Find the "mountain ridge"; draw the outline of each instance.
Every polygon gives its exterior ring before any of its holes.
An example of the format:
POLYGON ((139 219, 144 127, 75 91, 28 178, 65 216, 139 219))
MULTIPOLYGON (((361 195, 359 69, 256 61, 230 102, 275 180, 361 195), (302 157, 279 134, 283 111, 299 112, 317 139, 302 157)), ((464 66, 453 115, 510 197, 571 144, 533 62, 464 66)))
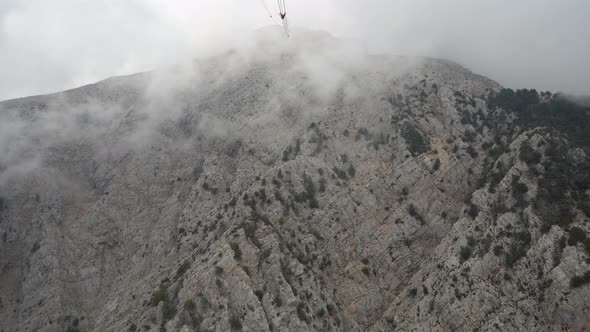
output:
POLYGON ((578 128, 577 119, 552 128, 550 121, 558 104, 552 95, 506 90, 495 82, 447 61, 382 55, 372 56, 331 45, 328 49, 275 44, 272 39, 185 66, 146 74, 97 83, 64 93, 0 103, 0 198, 0 251, 1 329, 24 331, 104 331, 165 330, 169 331, 284 330, 461 330, 584 329, 589 317, 585 309, 588 287, 569 284, 577 275, 581 283, 589 264, 581 235, 570 236, 574 228, 587 232, 588 179, 582 175, 588 161, 584 141, 567 136, 567 128, 578 128), (528 117, 536 122, 530 129, 521 120, 528 117))

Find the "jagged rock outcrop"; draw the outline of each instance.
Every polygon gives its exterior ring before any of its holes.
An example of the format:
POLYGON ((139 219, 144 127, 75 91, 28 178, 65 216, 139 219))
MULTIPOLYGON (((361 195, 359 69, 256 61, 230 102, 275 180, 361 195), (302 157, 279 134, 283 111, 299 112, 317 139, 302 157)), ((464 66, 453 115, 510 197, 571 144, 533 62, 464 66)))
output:
MULTIPOLYGON (((528 111, 533 106, 553 103, 557 98, 549 94, 524 106, 505 102, 520 97, 505 94, 500 85, 448 61, 365 54, 322 33, 307 32, 286 43, 267 31, 252 45, 182 67, 117 78, 54 95, 26 98, 0 103, 0 317, 1 331, 235 331, 546 330, 585 330, 590 319, 588 278, 590 245, 585 239, 589 209, 589 151, 581 121, 573 121, 573 134, 557 121, 544 122, 528 111)), ((580 118, 588 120, 588 111, 576 110, 580 118)))

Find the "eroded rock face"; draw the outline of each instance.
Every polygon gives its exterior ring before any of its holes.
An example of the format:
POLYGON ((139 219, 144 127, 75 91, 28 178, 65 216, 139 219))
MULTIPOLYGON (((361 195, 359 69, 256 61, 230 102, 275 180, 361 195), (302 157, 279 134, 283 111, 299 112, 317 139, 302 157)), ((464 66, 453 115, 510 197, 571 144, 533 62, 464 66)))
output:
POLYGON ((503 330, 583 330, 588 324, 588 287, 571 288, 570 280, 589 270, 583 243, 566 243, 571 225, 586 230, 588 190, 552 192, 561 180, 555 175, 566 166, 572 178, 588 167, 588 153, 557 132, 541 128, 523 128, 513 113, 489 107, 489 95, 502 87, 455 64, 439 60, 365 55, 357 52, 322 34, 308 33, 286 45, 266 41, 185 67, 111 79, 67 92, 0 103, 2 127, 0 166, 0 329, 7 331, 229 331, 278 331, 503 330))

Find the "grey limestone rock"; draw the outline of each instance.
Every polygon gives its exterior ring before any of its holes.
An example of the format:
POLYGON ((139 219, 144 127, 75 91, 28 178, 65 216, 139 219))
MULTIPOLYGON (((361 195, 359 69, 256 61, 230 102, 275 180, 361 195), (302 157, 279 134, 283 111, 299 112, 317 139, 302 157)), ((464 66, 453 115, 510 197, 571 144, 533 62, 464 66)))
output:
MULTIPOLYGON (((589 163, 585 152, 542 128, 501 130, 514 127, 514 115, 488 108, 488 94, 500 91, 501 85, 444 60, 365 54, 320 32, 308 32, 284 43, 267 30, 253 45, 185 66, 111 79, 69 91, 0 103, 0 287, 0 331, 392 331, 586 330, 588 325, 590 287, 570 288, 570 278, 588 271, 588 254, 581 245, 566 245, 567 231, 556 224, 545 226, 552 201, 539 201, 542 179, 548 176, 546 146, 557 143, 580 164, 589 163), (541 161, 532 166, 519 157, 525 143, 538 153, 541 161)), ((575 209, 570 221, 588 230, 584 211, 575 209)))

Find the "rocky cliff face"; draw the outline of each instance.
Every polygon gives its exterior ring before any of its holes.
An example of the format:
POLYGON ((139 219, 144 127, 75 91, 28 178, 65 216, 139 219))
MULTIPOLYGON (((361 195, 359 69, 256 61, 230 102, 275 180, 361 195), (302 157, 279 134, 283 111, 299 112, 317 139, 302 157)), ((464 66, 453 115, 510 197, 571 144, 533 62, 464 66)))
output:
POLYGON ((0 331, 243 331, 540 330, 584 330, 589 324, 590 243, 586 238, 589 210, 588 111, 558 100, 554 95, 502 90, 498 84, 452 63, 440 60, 368 55, 320 33, 305 33, 288 42, 268 35, 249 46, 186 66, 113 79, 58 94, 0 102, 0 331), (571 108, 571 119, 554 110, 557 105, 571 108))

